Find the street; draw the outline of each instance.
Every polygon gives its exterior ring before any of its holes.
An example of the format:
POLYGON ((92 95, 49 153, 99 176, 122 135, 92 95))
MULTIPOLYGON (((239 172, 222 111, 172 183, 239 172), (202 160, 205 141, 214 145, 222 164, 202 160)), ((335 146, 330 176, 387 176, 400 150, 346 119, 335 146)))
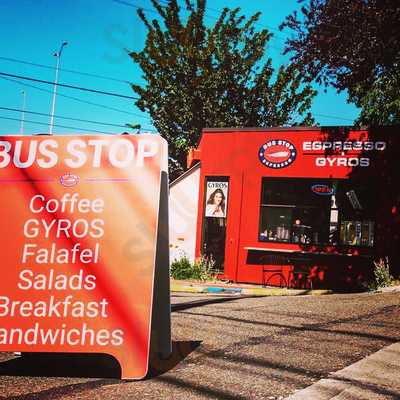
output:
POLYGON ((152 377, 140 382, 124 382, 108 377, 114 373, 110 367, 91 360, 80 366, 72 357, 70 365, 66 365, 56 360, 27 358, 18 360, 8 353, 0 353, 0 399, 127 399, 282 399, 300 389, 307 387, 330 373, 341 369, 390 344, 400 341, 400 293, 386 293, 340 294, 321 296, 254 297, 196 295, 177 293, 172 295, 172 327, 174 354, 170 360, 153 363, 152 377), (94 372, 98 378, 81 378, 94 372), (62 377, 66 375, 81 377, 62 377))

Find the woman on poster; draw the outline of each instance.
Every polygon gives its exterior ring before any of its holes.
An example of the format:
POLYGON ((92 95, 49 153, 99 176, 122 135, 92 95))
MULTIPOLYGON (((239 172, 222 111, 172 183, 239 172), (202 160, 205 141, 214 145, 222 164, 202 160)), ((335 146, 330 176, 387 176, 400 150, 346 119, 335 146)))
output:
POLYGON ((225 196, 224 192, 220 189, 216 189, 210 196, 207 202, 206 207, 206 217, 220 217, 225 218, 225 196))

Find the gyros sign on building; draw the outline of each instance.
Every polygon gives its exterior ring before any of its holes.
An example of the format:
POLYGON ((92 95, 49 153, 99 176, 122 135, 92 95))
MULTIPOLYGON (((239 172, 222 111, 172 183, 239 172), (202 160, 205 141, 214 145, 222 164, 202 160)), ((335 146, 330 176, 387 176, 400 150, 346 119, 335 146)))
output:
MULTIPOLYGON (((375 151, 384 151, 386 148, 386 142, 380 141, 370 141, 351 140, 347 141, 304 141, 302 144, 302 155, 315 157, 315 166, 320 167, 369 167, 371 163, 368 153, 375 151)), ((298 153, 294 144, 285 139, 273 139, 263 144, 260 148, 258 154, 260 162, 265 166, 272 169, 280 169, 288 167, 294 164, 298 153)))
POLYGON ((332 167, 336 166, 351 167, 370 167, 370 159, 368 156, 368 152, 375 151, 384 151, 386 148, 386 143, 381 141, 372 142, 374 141, 305 141, 303 144, 303 155, 315 155, 315 152, 333 152, 333 154, 315 158, 315 165, 318 167, 332 167))
POLYGON ((2 137, 0 141, 0 207, 2 214, 0 227, 2 255, 0 289, 0 351, 108 353, 120 362, 123 378, 140 378, 146 375, 148 367, 158 224, 162 175, 167 171, 167 145, 163 139, 155 135, 119 136, 2 137))

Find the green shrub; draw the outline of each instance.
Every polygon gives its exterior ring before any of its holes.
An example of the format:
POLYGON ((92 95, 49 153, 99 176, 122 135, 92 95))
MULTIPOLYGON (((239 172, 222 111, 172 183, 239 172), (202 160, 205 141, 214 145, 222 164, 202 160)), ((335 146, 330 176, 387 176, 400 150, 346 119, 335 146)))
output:
POLYGON ((205 281, 210 280, 214 278, 214 273, 213 273, 215 265, 215 262, 212 257, 208 258, 204 256, 200 256, 202 257, 196 261, 193 266, 193 279, 198 279, 196 280, 205 281))
POLYGON ((388 258, 383 259, 382 257, 379 261, 374 261, 374 279, 368 286, 369 290, 374 290, 385 287, 390 286, 393 282, 393 277, 390 273, 388 258))
POLYGON ((185 256, 178 260, 174 260, 171 265, 170 272, 172 278, 177 280, 192 279, 196 280, 205 281, 213 279, 214 275, 213 271, 215 266, 215 262, 212 257, 208 258, 204 256, 197 260, 192 264, 188 258, 185 256))
POLYGON ((181 259, 173 261, 170 268, 170 274, 173 279, 182 280, 191 278, 193 273, 192 268, 193 270, 192 265, 189 259, 185 256, 181 258, 181 259))

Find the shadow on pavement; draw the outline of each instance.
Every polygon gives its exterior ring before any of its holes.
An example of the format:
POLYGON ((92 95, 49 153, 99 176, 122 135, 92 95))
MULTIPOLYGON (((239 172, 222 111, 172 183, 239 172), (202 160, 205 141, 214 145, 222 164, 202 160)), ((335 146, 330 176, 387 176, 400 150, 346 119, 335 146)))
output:
POLYGON ((121 370, 118 362, 114 357, 104 354, 77 354, 55 353, 23 353, 22 356, 0 363, 0 375, 14 376, 51 377, 69 377, 92 378, 119 378, 121 374, 121 370))
MULTIPOLYGON (((214 304, 226 302, 236 301, 250 298, 254 298, 255 296, 240 296, 232 295, 229 297, 216 297, 204 299, 197 300, 186 302, 174 304, 171 305, 171 311, 174 312, 188 309, 198 307, 214 304)), ((257 296, 259 298, 264 296, 257 296)))
POLYGON ((5 397, 0 396, 0 400, 46 400, 50 399, 52 400, 61 399, 68 395, 75 395, 82 392, 104 386, 114 384, 117 382, 114 380, 101 379, 97 380, 74 384, 71 384, 58 387, 55 387, 37 392, 13 396, 5 397))
MULTIPOLYGON (((364 391, 368 391, 378 395, 385 396, 386 399, 389 396, 394 399, 400 399, 399 394, 400 394, 398 390, 393 390, 389 387, 384 387, 376 385, 375 384, 348 378, 342 377, 336 376, 338 375, 334 375, 329 378, 335 381, 339 381, 354 387, 362 389, 364 391)), ((365 393, 366 396, 369 393, 365 393)))
MULTIPOLYGON (((104 354, 77 354, 55 353, 24 353, 23 355, 0 363, 0 375, 13 376, 48 377, 102 378, 113 379, 119 380, 121 375, 121 369, 119 363, 114 357, 104 354)), ((198 341, 172 341, 172 355, 167 359, 160 359, 157 355, 153 355, 150 360, 149 372, 147 378, 160 375, 168 371, 173 368, 184 359, 202 343, 198 341)))
MULTIPOLYGON (((100 354, 61 354, 29 353, 16 358, 0 363, 0 375, 15 376, 50 377, 103 378, 84 382, 54 387, 37 392, 7 397, 7 400, 23 400, 56 399, 109 385, 128 383, 130 381, 121 381, 120 378, 121 371, 118 362, 111 356, 100 354)), ((167 359, 163 360, 154 356, 150 361, 149 372, 146 379, 157 377, 173 368, 182 361, 202 343, 198 341, 173 341, 172 346, 173 351, 171 356, 167 359)), ((6 399, 0 395, 0 400, 6 399)))
MULTIPOLYGON (((398 341, 399 337, 390 337, 378 334, 355 331, 330 328, 328 325, 343 322, 341 321, 350 322, 360 320, 361 318, 370 316, 370 314, 363 316, 357 316, 353 318, 346 318, 345 320, 329 321, 317 324, 309 324, 297 326, 279 323, 250 320, 240 318, 204 313, 176 310, 183 314, 198 316, 202 316, 234 322, 245 323, 245 324, 266 326, 286 329, 280 334, 289 334, 297 331, 304 332, 308 331, 321 332, 351 336, 368 338, 369 339, 381 340, 390 343, 394 343, 398 341)), ((385 310, 381 309, 381 313, 385 310)), ((185 310, 185 308, 181 309, 185 310)))
POLYGON ((197 383, 189 382, 185 380, 176 377, 170 376, 161 376, 158 380, 175 386, 179 388, 188 389, 197 393, 203 398, 206 398, 222 400, 244 400, 249 398, 234 392, 231 393, 224 390, 210 387, 207 382, 201 383, 197 383))
POLYGON ((152 378, 163 374, 168 371, 172 369, 184 360, 189 354, 200 346, 201 341, 172 341, 172 353, 170 357, 166 359, 159 358, 157 354, 153 355, 150 361, 150 365, 149 372, 146 378, 152 378))

